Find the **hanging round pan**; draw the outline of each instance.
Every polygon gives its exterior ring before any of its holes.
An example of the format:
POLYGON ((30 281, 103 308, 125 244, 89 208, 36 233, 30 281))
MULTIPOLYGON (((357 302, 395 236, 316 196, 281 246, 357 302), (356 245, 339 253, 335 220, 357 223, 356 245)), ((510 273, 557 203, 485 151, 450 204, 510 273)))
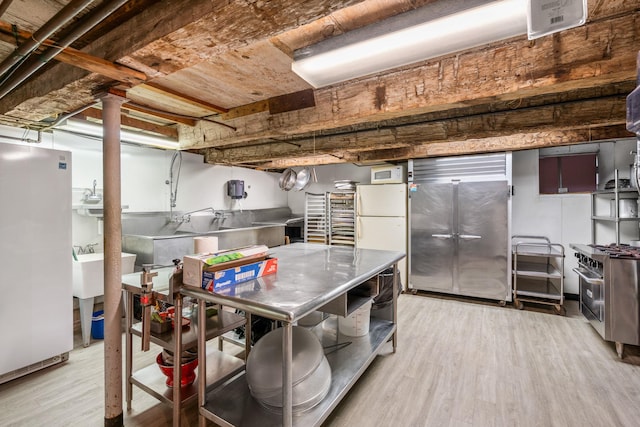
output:
POLYGON ((283 172, 279 179, 279 186, 282 190, 287 191, 291 190, 295 186, 297 179, 297 174, 292 168, 286 168, 283 172))
POLYGON ((311 170, 306 167, 297 172, 297 177, 295 181, 294 190, 299 191, 303 190, 309 185, 311 178, 311 170))

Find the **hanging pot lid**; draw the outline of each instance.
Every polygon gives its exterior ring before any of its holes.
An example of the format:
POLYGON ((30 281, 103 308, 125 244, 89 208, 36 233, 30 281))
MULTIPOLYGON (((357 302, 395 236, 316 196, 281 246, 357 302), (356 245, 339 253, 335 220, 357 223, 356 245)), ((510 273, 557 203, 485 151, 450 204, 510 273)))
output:
POLYGON ((293 187, 296 191, 300 191, 304 189, 309 185, 311 178, 311 172, 309 168, 306 167, 297 172, 297 176, 294 187, 293 187))
POLYGON ((292 168, 286 168, 283 172, 279 179, 279 188, 285 191, 288 191, 292 189, 296 183, 297 178, 297 174, 292 168))

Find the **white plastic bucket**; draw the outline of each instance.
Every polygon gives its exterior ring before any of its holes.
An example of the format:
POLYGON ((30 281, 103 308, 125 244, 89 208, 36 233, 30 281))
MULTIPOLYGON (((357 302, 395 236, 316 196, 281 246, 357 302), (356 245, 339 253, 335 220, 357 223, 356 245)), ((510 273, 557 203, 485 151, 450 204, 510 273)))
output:
POLYGON ((338 317, 339 332, 347 336, 358 337, 363 336, 369 333, 370 315, 372 300, 370 300, 364 304, 347 317, 338 317))

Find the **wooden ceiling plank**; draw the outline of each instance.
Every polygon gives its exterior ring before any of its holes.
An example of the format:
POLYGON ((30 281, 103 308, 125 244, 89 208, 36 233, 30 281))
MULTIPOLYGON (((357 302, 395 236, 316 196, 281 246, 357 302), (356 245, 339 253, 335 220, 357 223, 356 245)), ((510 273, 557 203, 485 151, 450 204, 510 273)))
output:
POLYGON ((215 113, 224 113, 228 112, 228 109, 210 103, 173 90, 156 82, 147 82, 143 85, 143 89, 153 92, 168 96, 195 106, 199 108, 207 109, 215 113))
MULTIPOLYGON (((259 2, 247 8, 246 2, 222 2, 207 0, 177 0, 173 1, 161 1, 153 4, 88 45, 82 50, 115 62, 130 56, 167 74, 201 62, 206 58, 244 46, 267 39, 305 23, 321 18, 327 11, 345 7, 364 0, 316 0, 301 7, 299 0, 287 0, 276 2, 259 2), (176 51, 164 52, 161 46, 169 46, 176 51)), ((58 64, 45 72, 35 77, 0 100, 0 114, 7 114, 14 111, 33 120, 41 120, 58 112, 55 101, 74 88, 74 104, 81 106, 91 101, 90 96, 81 97, 77 88, 82 87, 87 94, 95 90, 96 82, 86 75, 86 71, 61 68, 58 64)), ((68 102, 63 105, 64 110, 69 106, 68 102)))
MULTIPOLYGON (((121 118, 121 125, 124 126, 131 127, 142 130, 157 133, 172 138, 177 139, 178 137, 177 128, 167 126, 159 125, 142 120, 132 118, 122 113, 121 118)), ((102 110, 95 108, 88 108, 77 115, 87 118, 92 118, 102 120, 102 110)))

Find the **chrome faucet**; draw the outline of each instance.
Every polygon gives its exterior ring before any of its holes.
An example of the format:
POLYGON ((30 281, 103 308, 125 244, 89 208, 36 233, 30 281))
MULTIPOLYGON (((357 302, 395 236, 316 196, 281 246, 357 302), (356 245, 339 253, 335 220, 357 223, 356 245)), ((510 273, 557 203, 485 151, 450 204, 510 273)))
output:
POLYGON ((78 255, 95 253, 95 251, 94 247, 98 245, 98 243, 91 243, 93 244, 88 244, 84 247, 79 245, 73 247, 77 249, 77 253, 78 255))
POLYGON ((207 207, 209 208, 205 208, 188 212, 183 214, 181 218, 180 222, 190 222, 191 216, 191 214, 197 213, 198 212, 211 211, 214 215, 217 218, 221 218, 223 214, 221 212, 217 211, 212 207, 207 207))
POLYGON ((96 190, 97 182, 94 178, 93 183, 93 188, 91 189, 86 189, 84 196, 84 202, 89 203, 97 203, 101 201, 102 197, 96 193, 96 190))

